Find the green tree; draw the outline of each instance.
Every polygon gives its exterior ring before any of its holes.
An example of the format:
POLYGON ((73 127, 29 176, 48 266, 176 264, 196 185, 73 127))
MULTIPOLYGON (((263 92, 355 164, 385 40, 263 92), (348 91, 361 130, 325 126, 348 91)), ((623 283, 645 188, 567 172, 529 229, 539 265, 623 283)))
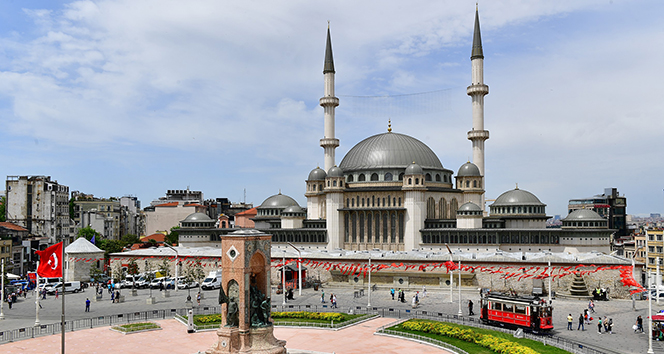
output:
POLYGON ((166 236, 166 242, 171 245, 175 245, 178 243, 179 237, 179 233, 177 230, 181 227, 179 226, 174 226, 166 236))
POLYGON ((125 234, 121 239, 121 240, 124 244, 125 247, 130 246, 136 243, 140 243, 140 237, 136 235, 132 234, 125 234))
POLYGON ((154 274, 153 272, 154 268, 151 262, 146 260, 144 271, 147 279, 148 281, 148 287, 150 290, 150 297, 152 297, 152 288, 150 284, 154 278, 154 274))
POLYGON ((95 265, 93 265, 90 269, 89 276, 90 274, 90 278, 96 280, 94 281, 98 281, 103 273, 101 269, 100 269, 95 265))
POLYGON ((101 240, 97 242, 97 246, 101 249, 105 251, 105 258, 108 259, 110 253, 117 253, 121 252, 124 247, 123 243, 121 241, 117 240, 101 239, 101 240))
POLYGON ((169 277, 170 275, 170 265, 168 259, 165 258, 159 266, 159 272, 160 272, 162 277, 169 277))
POLYGON ((139 273, 138 263, 134 260, 136 259, 131 259, 127 266, 127 274, 133 276, 132 289, 133 289, 135 285, 136 277, 139 273))
POLYGON ((98 239, 100 235, 100 233, 98 232, 90 226, 86 226, 86 227, 79 229, 77 238, 84 237, 89 241, 91 241, 93 236, 97 236, 98 237, 94 240, 96 241, 100 241, 98 239))
POLYGON ((118 261, 115 266, 112 272, 112 278, 118 289, 120 289, 119 283, 125 278, 125 271, 121 264, 118 261))
POLYGON ((206 275, 201 262, 200 259, 196 259, 196 260, 192 268, 192 276, 194 280, 198 282, 199 292, 201 289, 201 285, 206 275))
POLYGON ((1 198, 0 196, 0 222, 5 222, 6 220, 6 197, 2 196, 1 198))
POLYGON ((70 219, 74 219, 75 214, 74 209, 74 203, 75 199, 72 197, 69 201, 69 211, 70 219))

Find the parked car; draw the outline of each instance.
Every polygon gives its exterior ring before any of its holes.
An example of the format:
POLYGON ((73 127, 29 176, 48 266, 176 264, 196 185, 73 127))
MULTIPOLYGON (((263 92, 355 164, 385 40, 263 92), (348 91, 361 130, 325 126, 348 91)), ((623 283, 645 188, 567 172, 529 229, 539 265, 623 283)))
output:
POLYGON ((164 288, 167 289, 175 289, 176 283, 174 278, 166 277, 163 282, 164 284, 164 288))
MULTIPOLYGON (((81 291, 82 291, 81 282, 79 281, 73 281, 69 282, 65 282, 64 285, 65 292, 70 292, 77 293, 81 291)), ((46 290, 48 294, 55 294, 56 290, 60 293, 62 293, 62 283, 57 283, 52 286, 47 288, 47 290, 46 290)))
POLYGON ((111 279, 108 275, 102 274, 96 278, 92 278, 91 277, 90 282, 96 283, 107 284, 110 279, 111 279))
POLYGON ((198 282, 193 280, 187 283, 185 277, 180 277, 178 281, 178 285, 177 285, 179 289, 187 289, 194 288, 198 286, 198 282))
POLYGON ((219 289, 221 286, 221 271, 211 271, 207 278, 205 279, 201 285, 202 290, 210 290, 219 289))
POLYGON ((160 288, 163 284, 163 283, 166 278, 164 277, 158 277, 153 280, 150 283, 149 287, 153 289, 160 288))
POLYGON ((126 276, 124 280, 120 282, 119 287, 122 288, 130 288, 134 287, 135 283, 135 279, 136 281, 138 279, 137 275, 136 277, 129 275, 127 276, 126 276))
POLYGON ((144 289, 149 287, 150 286, 150 282, 146 276, 145 275, 141 275, 136 281, 135 287, 139 289, 144 289))

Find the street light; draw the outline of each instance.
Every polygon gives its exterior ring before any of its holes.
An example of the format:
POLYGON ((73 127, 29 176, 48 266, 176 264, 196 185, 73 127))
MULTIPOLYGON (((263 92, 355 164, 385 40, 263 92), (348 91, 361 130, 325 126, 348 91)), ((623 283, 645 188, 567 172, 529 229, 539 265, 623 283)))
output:
POLYGON ((173 247, 169 245, 164 243, 164 247, 165 246, 171 249, 176 253, 175 263, 175 289, 176 293, 178 290, 178 286, 179 276, 178 278, 179 272, 178 273, 179 268, 179 264, 178 260, 179 256, 178 251, 173 247))
POLYGON ((4 312, 4 302, 5 292, 4 290, 5 286, 4 282, 5 266, 5 260, 3 257, 1 263, 2 272, 0 276, 2 277, 1 283, 0 294, 0 320, 4 320, 5 319, 4 312))
POLYGON ((369 251, 368 270, 369 273, 368 278, 368 302, 367 307, 371 307, 371 293, 372 289, 371 288, 371 251, 369 251))
POLYGON ((286 251, 284 248, 283 252, 284 252, 283 256, 282 265, 282 286, 283 300, 282 305, 285 306, 286 304, 286 291, 285 272, 285 265, 286 267, 285 261, 286 251))
MULTIPOLYGON (((636 255, 640 249, 644 248, 644 246, 642 246, 637 248, 636 248, 633 254, 631 259, 632 267, 632 278, 634 279, 635 260, 634 259, 636 255)), ((636 311, 635 304, 635 294, 632 294, 632 306, 634 311, 636 311)))
POLYGON ((301 296, 302 294, 301 290, 302 288, 302 282, 301 263, 301 251, 290 242, 287 242, 288 245, 295 249, 298 253, 298 295, 301 296))
POLYGON ((652 300, 650 277, 649 263, 648 252, 648 239, 649 237, 647 229, 646 231, 645 245, 646 253, 646 267, 647 271, 646 274, 648 294, 648 333, 647 331, 649 342, 649 348, 647 352, 649 354, 654 354, 652 347, 652 303, 651 298, 652 300))
MULTIPOLYGON (((448 302, 453 303, 453 282, 454 284, 453 277, 453 271, 450 271, 450 301, 448 302)), ((446 243, 445 245, 447 248, 450 255, 450 261, 453 265, 453 255, 448 245, 446 243)))

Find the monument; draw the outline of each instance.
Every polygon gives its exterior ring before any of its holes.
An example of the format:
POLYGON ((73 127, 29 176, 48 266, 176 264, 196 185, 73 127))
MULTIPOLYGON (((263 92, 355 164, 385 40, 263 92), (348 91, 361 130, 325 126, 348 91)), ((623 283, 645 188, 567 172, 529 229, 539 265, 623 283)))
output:
POLYGON ((270 269, 271 236, 252 229, 245 229, 221 236, 222 263, 222 282, 219 294, 219 301, 221 305, 222 321, 221 327, 217 330, 218 342, 205 352, 209 354, 228 353, 243 353, 286 354, 285 341, 276 339, 273 334, 273 326, 270 320, 271 301, 270 296, 270 269))

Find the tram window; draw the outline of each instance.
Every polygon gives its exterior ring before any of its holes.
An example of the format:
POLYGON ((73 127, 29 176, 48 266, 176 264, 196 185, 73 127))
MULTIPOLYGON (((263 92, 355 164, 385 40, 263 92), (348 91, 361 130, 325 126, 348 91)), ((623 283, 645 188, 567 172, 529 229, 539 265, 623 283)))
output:
POLYGON ((495 310, 501 311, 502 309, 501 305, 503 304, 499 303, 495 303, 495 301, 492 305, 492 309, 495 310))
POLYGON ((526 314, 526 308, 525 306, 521 306, 517 305, 515 306, 515 310, 514 312, 518 314, 526 314))
POLYGON ((513 307, 515 307, 511 304, 509 304, 505 303, 504 305, 503 303, 503 312, 513 312, 513 307))

